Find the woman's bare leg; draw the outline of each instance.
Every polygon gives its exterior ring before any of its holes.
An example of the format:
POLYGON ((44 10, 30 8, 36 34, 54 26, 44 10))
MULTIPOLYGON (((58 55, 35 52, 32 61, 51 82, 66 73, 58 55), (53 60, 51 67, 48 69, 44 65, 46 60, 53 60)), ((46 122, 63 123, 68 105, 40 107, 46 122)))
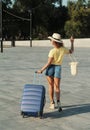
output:
POLYGON ((60 100, 60 78, 54 78, 54 86, 56 94, 56 99, 59 100, 60 100))
POLYGON ((55 89, 56 97, 58 108, 59 113, 61 111, 62 111, 60 100, 60 80, 61 82, 60 78, 54 78, 54 85, 55 89))
POLYGON ((47 79, 49 87, 49 94, 50 102, 53 102, 54 100, 54 81, 53 77, 47 76, 47 79))

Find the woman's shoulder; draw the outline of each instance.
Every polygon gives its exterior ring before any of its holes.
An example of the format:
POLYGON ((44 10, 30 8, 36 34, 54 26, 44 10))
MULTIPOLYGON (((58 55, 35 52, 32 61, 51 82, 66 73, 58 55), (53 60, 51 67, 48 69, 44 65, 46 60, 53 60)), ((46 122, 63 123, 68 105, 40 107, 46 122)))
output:
POLYGON ((56 50, 57 49, 53 48, 49 51, 49 53, 53 53, 54 54, 56 50))
POLYGON ((50 51, 54 51, 55 49, 56 48, 52 48, 51 50, 50 48, 50 51))
POLYGON ((69 49, 63 46, 63 47, 60 48, 65 50, 66 49, 69 49))

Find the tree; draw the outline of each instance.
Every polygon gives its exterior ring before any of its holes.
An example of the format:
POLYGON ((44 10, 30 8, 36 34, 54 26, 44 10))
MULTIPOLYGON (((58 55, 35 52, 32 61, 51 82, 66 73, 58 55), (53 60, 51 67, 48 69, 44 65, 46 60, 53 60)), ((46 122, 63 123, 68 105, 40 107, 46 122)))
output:
POLYGON ((40 0, 36 1, 37 0, 28 0, 24 1, 20 0, 16 0, 16 1, 13 7, 16 11, 23 12, 27 12, 25 13, 29 14, 28 11, 28 10, 32 10, 33 28, 33 37, 38 36, 37 34, 42 34, 43 36, 47 34, 48 36, 48 33, 51 33, 55 31, 55 32, 59 31, 57 32, 63 32, 64 25, 67 18, 67 8, 63 7, 61 7, 62 3, 62 1, 60 0, 42 0, 44 1, 40 0), (58 1, 58 8, 55 3, 57 3, 58 1))
POLYGON ((7 7, 8 8, 12 6, 12 1, 10 0, 2 0, 3 4, 3 7, 7 7))
POLYGON ((71 20, 70 22, 70 20, 66 22, 65 28, 66 32, 66 36, 69 37, 72 35, 75 37, 79 37, 81 33, 80 29, 82 25, 81 24, 79 21, 75 22, 71 20))
POLYGON ((90 8, 90 0, 88 0, 88 2, 87 7, 90 8))
POLYGON ((12 1, 10 0, 2 0, 2 4, 3 18, 3 23, 2 21, 3 25, 2 31, 3 33, 2 32, 3 36, 3 39, 6 39, 11 37, 12 35, 12 38, 15 34, 13 30, 17 28, 16 24, 13 24, 12 20, 13 21, 14 21, 13 17, 7 14, 6 11, 11 11, 12 9, 12 1), (13 28, 12 29, 12 27, 13 27, 13 28))
POLYGON ((72 34, 76 37, 90 37, 90 30, 89 32, 90 28, 90 23, 89 25, 90 21, 90 9, 84 7, 82 3, 82 1, 79 1, 76 3, 73 2, 69 3, 68 8, 69 18, 65 25, 65 31, 67 36, 70 36, 72 34))

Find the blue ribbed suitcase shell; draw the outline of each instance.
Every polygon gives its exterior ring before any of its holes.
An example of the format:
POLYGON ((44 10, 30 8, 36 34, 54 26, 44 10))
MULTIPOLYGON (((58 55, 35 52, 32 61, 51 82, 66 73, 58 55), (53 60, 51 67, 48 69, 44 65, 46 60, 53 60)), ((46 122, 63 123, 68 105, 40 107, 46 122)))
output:
POLYGON ((24 116, 22 117, 27 116, 41 116, 39 117, 43 116, 43 110, 45 102, 45 87, 42 85, 27 84, 24 86, 24 88, 22 97, 21 106, 21 114, 24 116))

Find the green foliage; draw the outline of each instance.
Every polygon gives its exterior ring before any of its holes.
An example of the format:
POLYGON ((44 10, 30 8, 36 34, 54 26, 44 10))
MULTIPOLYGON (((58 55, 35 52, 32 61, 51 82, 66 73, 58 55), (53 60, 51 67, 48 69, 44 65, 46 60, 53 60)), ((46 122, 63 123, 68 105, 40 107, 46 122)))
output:
POLYGON ((87 7, 90 8, 90 0, 88 0, 88 2, 87 7))
POLYGON ((68 36, 68 37, 72 34, 76 37, 90 37, 90 30, 89 32, 90 28, 90 23, 89 25, 90 21, 90 9, 85 7, 84 5, 83 7, 83 1, 82 0, 75 3, 74 2, 68 3, 68 10, 69 16, 69 20, 67 21, 66 22, 64 30, 65 30, 66 36, 68 36))
MULTIPOLYGON (((43 35, 42 37, 43 39, 49 35, 47 34, 50 34, 54 32, 64 33, 64 26, 65 22, 67 19, 67 9, 66 7, 62 7, 58 6, 58 7, 55 6, 55 2, 57 2, 57 0, 36 0, 26 0, 24 1, 20 0, 16 0, 14 4, 12 9, 8 10, 9 11, 18 16, 24 17, 28 19, 30 19, 29 12, 30 9, 32 12, 32 29, 33 39, 36 38, 41 39, 41 35, 43 35)), ((27 35, 29 39, 30 27, 30 21, 23 21, 17 18, 12 17, 14 16, 9 16, 8 14, 4 14, 4 19, 5 19, 3 23, 4 31, 5 32, 7 32, 6 29, 7 28, 9 29, 9 35, 12 35, 11 34, 11 28, 13 28, 13 35, 14 33, 16 38, 16 35, 27 37, 27 35), (7 21, 8 19, 12 21, 11 22, 8 26, 7 21), (16 29, 17 27, 18 29, 17 31, 16 29), (6 26, 7 24, 7 27, 6 26), (16 25, 16 28, 15 27, 16 25)), ((61 5, 61 0, 60 1, 58 0, 58 4, 61 5)), ((8 35, 8 34, 4 34, 7 35, 8 35)), ((64 35, 63 33, 62 35, 64 35)))
POLYGON ((3 10, 7 10, 5 11, 7 12, 3 11, 3 37, 9 37, 7 38, 11 39, 11 37, 16 37, 19 39, 29 39, 30 29, 30 14, 29 12, 31 9, 32 13, 32 33, 33 39, 43 39, 47 38, 47 36, 52 34, 53 32, 57 32, 61 34, 63 38, 66 37, 70 37, 73 33, 74 37, 90 37, 90 0, 86 3, 85 4, 85 0, 72 1, 68 1, 68 3, 67 7, 63 6, 62 5, 62 0, 15 0, 15 2, 12 7, 11 0, 3 0, 3 10), (21 19, 17 17, 14 17, 14 15, 19 16, 23 18, 26 18, 26 20, 21 19), (13 14, 13 15, 8 14, 7 11, 13 14), (56 3, 58 3, 58 6, 56 6, 56 3))
POLYGON ((80 29, 82 25, 79 21, 75 22, 71 20, 70 22, 70 20, 66 22, 64 30, 65 28, 66 32, 66 37, 70 37, 72 35, 75 37, 79 37, 80 33, 81 33, 80 30, 80 29))
POLYGON ((10 8, 12 5, 12 1, 10 0, 2 0, 4 8, 5 7, 10 8))

